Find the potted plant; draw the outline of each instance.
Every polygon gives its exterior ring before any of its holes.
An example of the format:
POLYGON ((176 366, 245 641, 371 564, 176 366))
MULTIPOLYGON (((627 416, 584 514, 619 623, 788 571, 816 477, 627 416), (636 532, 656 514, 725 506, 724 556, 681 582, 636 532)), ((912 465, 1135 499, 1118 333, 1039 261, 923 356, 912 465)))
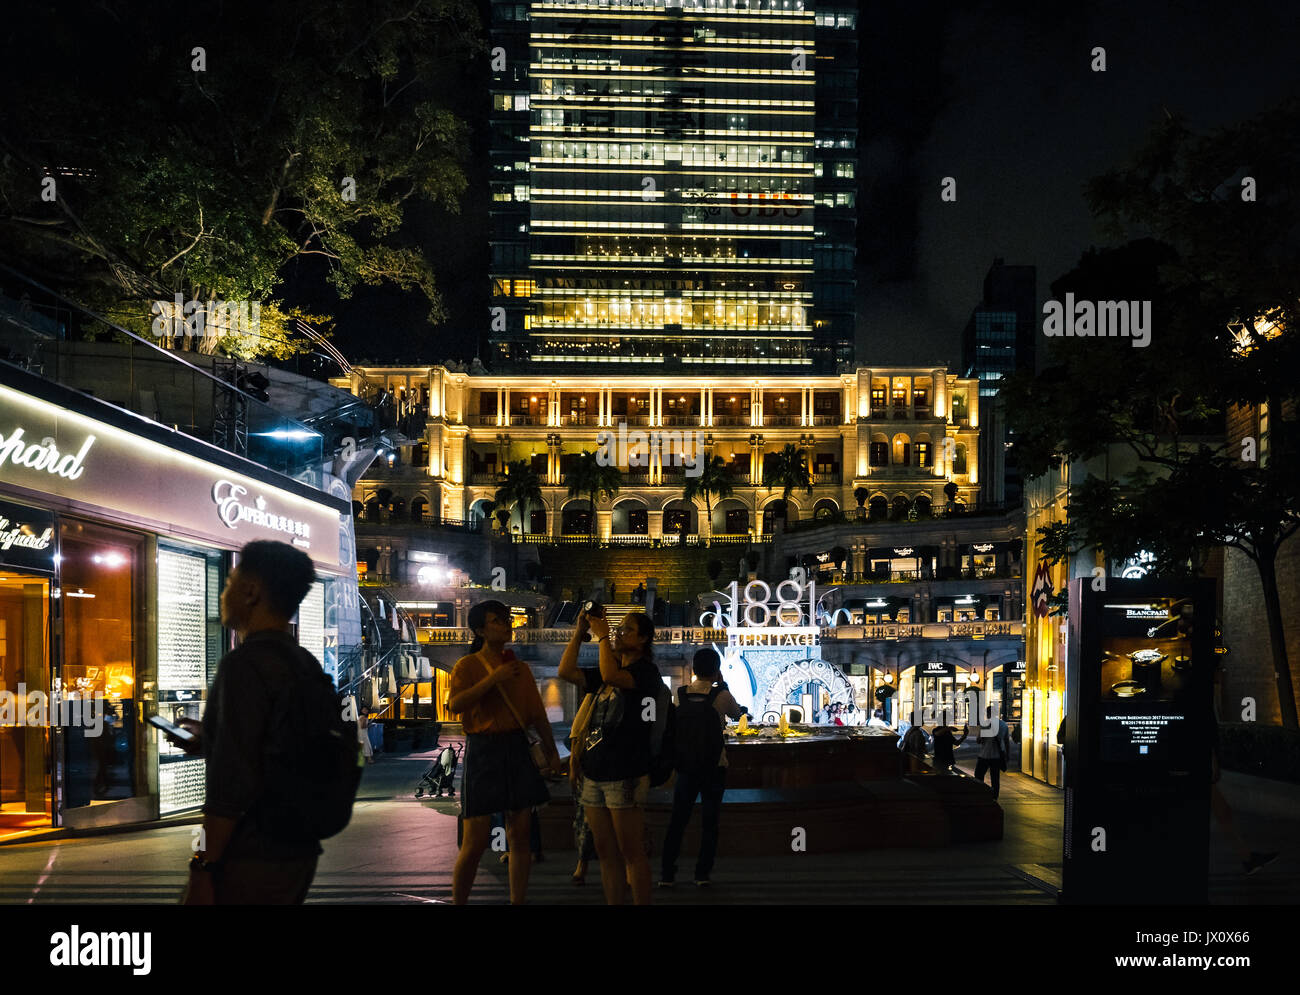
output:
POLYGON ((864 487, 859 487, 854 490, 853 495, 857 503, 857 507, 855 515, 856 519, 862 522, 866 517, 866 511, 864 506, 869 496, 869 491, 864 487))

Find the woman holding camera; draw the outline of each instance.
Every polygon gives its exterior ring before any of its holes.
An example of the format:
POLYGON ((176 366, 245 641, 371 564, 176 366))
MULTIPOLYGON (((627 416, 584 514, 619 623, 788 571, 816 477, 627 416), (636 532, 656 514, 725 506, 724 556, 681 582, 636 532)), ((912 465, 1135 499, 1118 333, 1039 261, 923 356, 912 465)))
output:
POLYGON ((457 661, 450 677, 448 710, 461 715, 466 738, 462 803, 464 826, 462 843, 453 873, 453 902, 465 905, 482 855, 488 844, 493 814, 506 812, 506 836, 514 858, 509 861, 511 904, 524 903, 530 869, 529 822, 532 808, 549 801, 549 791, 531 755, 528 730, 535 730, 552 771, 561 766, 547 715, 531 672, 506 646, 512 637, 509 609, 499 601, 485 601, 471 607, 468 622, 475 635, 470 654, 457 661))
POLYGON ((595 843, 607 905, 623 905, 629 883, 635 904, 649 904, 651 876, 645 845, 644 807, 648 793, 651 764, 650 739, 655 717, 654 702, 662 681, 653 659, 654 627, 645 612, 629 613, 612 635, 602 610, 589 603, 579 616, 575 632, 560 661, 558 676, 596 696, 588 729, 580 750, 582 781, 581 803, 595 843), (588 630, 598 642, 598 668, 580 668, 577 664, 579 649, 588 630))

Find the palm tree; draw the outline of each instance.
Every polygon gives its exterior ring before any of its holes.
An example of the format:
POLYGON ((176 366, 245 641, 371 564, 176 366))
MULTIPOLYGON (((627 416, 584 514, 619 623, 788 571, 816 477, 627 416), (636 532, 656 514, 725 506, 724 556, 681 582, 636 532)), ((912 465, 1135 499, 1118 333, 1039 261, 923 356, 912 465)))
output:
POLYGON ((504 509, 517 502, 519 509, 521 533, 526 533, 530 530, 527 525, 527 513, 530 507, 545 505, 541 490, 541 479, 531 466, 529 461, 521 459, 508 463, 495 496, 495 501, 498 509, 504 509))
POLYGON ((565 476, 569 497, 588 497, 590 509, 590 536, 594 541, 596 528, 596 503, 598 496, 603 495, 612 499, 618 492, 622 482, 622 473, 616 466, 600 464, 595 453, 583 451, 573 463, 571 468, 565 476))
POLYGON ((787 501, 792 490, 799 488, 809 494, 813 494, 813 486, 808 468, 806 451, 788 442, 780 452, 773 454, 770 473, 765 474, 765 483, 770 487, 783 486, 779 509, 783 521, 786 516, 787 501))
POLYGON ((699 495, 705 499, 709 535, 711 539, 711 501, 713 497, 724 499, 733 494, 732 479, 721 456, 714 456, 703 463, 700 475, 687 478, 683 489, 683 499, 692 503, 699 495))

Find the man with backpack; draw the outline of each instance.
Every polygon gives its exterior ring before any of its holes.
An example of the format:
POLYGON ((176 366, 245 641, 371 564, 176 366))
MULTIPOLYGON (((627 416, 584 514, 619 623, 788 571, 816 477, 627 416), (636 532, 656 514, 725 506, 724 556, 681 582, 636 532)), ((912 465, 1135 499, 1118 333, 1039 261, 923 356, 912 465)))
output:
POLYGON ((310 557, 289 544, 259 540, 245 545, 221 595, 221 623, 239 634, 241 644, 220 660, 201 726, 192 719, 187 729, 198 738, 180 746, 207 759, 205 817, 191 864, 185 905, 302 904, 312 883, 322 840, 340 831, 348 822, 362 771, 355 716, 344 716, 332 683, 313 656, 296 644, 290 623, 316 578, 310 557))
POLYGON ((700 851, 696 861, 695 882, 698 887, 708 887, 717 847, 718 828, 727 764, 723 732, 726 718, 739 719, 744 711, 720 680, 720 658, 715 650, 708 648, 697 651, 693 659, 694 682, 679 689, 674 726, 675 765, 677 773, 672 814, 663 850, 660 887, 672 887, 683 835, 698 795, 702 797, 703 815, 700 851))

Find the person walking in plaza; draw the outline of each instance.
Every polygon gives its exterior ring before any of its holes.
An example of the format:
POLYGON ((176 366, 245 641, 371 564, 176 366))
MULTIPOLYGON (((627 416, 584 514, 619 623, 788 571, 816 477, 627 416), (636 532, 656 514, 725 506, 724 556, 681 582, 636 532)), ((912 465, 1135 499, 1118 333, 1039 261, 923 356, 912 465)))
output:
POLYGON ((708 886, 716 854, 721 806, 724 793, 727 761, 723 731, 727 717, 738 721, 743 711, 720 678, 720 657, 711 647, 695 652, 692 667, 695 681, 679 689, 675 730, 676 754, 676 781, 671 819, 664 845, 659 886, 673 887, 682 839, 698 795, 702 801, 701 842, 693 879, 698 887, 708 886))
POLYGON ((937 725, 932 736, 932 740, 934 752, 934 769, 941 773, 951 773, 955 762, 954 749, 968 738, 969 730, 967 725, 963 725, 961 738, 955 738, 952 727, 945 725, 937 725))
POLYGON ((975 778, 983 784, 985 772, 990 772, 993 798, 997 800, 1000 790, 1000 772, 1006 772, 1010 750, 1010 734, 1008 724, 999 718, 997 734, 990 736, 980 735, 979 748, 975 770, 975 778))
POLYGON ((558 770, 561 764, 541 697, 529 668, 506 647, 512 636, 509 609, 499 601, 485 601, 471 607, 467 623, 475 635, 468 654, 456 663, 449 680, 449 710, 461 716, 466 738, 462 791, 463 837, 453 873, 453 903, 466 904, 483 853, 489 844, 492 814, 504 811, 506 836, 515 857, 509 863, 511 904, 524 903, 532 861, 529 840, 531 810, 549 800, 549 791, 530 753, 529 730, 536 732, 551 769, 558 770))
MULTIPOLYGON (((310 887, 322 849, 317 840, 288 839, 267 813, 268 781, 276 775, 263 758, 272 739, 276 707, 305 680, 324 678, 319 662, 292 637, 291 621, 316 579, 312 562, 306 554, 285 542, 255 541, 244 546, 220 596, 221 623, 239 634, 241 644, 220 659, 202 722, 186 718, 179 724, 196 737, 193 741, 172 740, 188 752, 205 756, 206 793, 200 851, 192 857, 184 905, 302 905, 310 887)), ((354 731, 351 742, 359 748, 354 731)))
POLYGON ((644 612, 628 613, 611 639, 608 620, 582 613, 559 664, 558 676, 595 696, 588 729, 580 754, 582 789, 580 799, 600 863, 602 886, 608 905, 623 905, 630 884, 634 903, 641 905, 650 901, 650 868, 645 846, 644 807, 648 793, 651 764, 650 740, 655 718, 653 703, 663 682, 653 660, 654 627, 644 612), (579 668, 577 662, 583 634, 589 630, 598 642, 598 668, 579 668))

